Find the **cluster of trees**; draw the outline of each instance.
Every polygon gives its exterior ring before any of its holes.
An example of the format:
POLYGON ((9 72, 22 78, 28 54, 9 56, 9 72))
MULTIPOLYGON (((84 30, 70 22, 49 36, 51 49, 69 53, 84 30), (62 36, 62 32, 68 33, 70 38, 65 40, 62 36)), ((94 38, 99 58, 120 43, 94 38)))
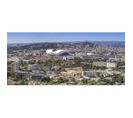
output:
POLYGON ((125 84, 125 80, 124 76, 123 76, 119 74, 114 74, 111 80, 105 79, 107 78, 102 78, 97 81, 94 80, 82 79, 81 82, 82 85, 121 85, 125 84))
POLYGON ((121 84, 125 84, 125 77, 119 74, 117 74, 113 75, 113 77, 112 82, 115 83, 121 84))
POLYGON ((100 84, 100 83, 104 85, 121 85, 125 84, 125 80, 124 76, 123 76, 120 74, 115 74, 112 76, 112 80, 104 79, 99 80, 97 83, 100 84))
POLYGON ((15 73, 14 73, 10 71, 8 71, 7 73, 7 77, 9 80, 9 77, 14 78, 15 78, 15 73))

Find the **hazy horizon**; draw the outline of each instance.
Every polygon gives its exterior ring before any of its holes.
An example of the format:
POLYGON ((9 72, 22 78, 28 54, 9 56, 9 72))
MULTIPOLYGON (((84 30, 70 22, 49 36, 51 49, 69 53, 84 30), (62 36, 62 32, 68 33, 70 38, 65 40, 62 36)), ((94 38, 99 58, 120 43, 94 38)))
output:
POLYGON ((73 43, 76 42, 74 43, 79 42, 91 42, 89 43, 93 42, 91 43, 96 42, 126 42, 124 41, 77 41, 67 42, 61 41, 63 42, 32 42, 22 43, 24 42, 20 43, 6 43, 9 44, 29 44, 42 43, 73 43))
POLYGON ((125 33, 123 32, 8 32, 7 35, 7 43, 10 44, 17 44, 22 43, 20 44, 33 43, 52 43, 67 42, 65 43, 70 42, 87 42, 91 41, 89 42, 98 41, 123 41, 124 43, 125 39, 125 33))

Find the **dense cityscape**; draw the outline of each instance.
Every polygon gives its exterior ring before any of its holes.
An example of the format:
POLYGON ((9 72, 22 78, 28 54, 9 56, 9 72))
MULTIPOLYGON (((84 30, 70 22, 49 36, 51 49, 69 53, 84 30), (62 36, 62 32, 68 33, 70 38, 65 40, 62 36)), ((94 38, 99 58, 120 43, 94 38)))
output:
POLYGON ((106 42, 102 41, 98 42, 92 41, 94 42, 83 41, 85 42, 57 42, 49 43, 51 42, 43 43, 18 44, 8 44, 8 53, 7 57, 8 59, 7 66, 8 64, 7 71, 7 84, 10 85, 124 85, 125 83, 125 42, 115 41, 110 42, 106 42))

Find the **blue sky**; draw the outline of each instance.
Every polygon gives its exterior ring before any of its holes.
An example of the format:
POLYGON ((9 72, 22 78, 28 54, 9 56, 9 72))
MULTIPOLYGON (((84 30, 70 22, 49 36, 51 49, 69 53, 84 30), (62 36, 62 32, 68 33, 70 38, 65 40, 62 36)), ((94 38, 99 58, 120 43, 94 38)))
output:
POLYGON ((125 41, 125 33, 123 32, 9 32, 8 31, 7 36, 8 43, 27 43, 44 42, 65 42, 69 41, 67 42, 78 41, 125 41))

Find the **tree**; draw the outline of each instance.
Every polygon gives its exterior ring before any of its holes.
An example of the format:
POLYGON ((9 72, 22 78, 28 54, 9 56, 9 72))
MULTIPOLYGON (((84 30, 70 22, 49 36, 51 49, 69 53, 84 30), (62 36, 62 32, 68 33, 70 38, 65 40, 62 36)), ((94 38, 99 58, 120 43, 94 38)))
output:
POLYGON ((113 77, 113 82, 116 83, 116 82, 120 84, 124 84, 125 82, 124 77, 123 76, 119 74, 115 74, 113 77))
POLYGON ((88 84, 88 80, 87 79, 83 79, 81 80, 82 84, 88 85, 86 84, 88 84))
POLYGON ((58 80, 59 85, 60 83, 64 83, 65 82, 64 79, 60 77, 58 80))

